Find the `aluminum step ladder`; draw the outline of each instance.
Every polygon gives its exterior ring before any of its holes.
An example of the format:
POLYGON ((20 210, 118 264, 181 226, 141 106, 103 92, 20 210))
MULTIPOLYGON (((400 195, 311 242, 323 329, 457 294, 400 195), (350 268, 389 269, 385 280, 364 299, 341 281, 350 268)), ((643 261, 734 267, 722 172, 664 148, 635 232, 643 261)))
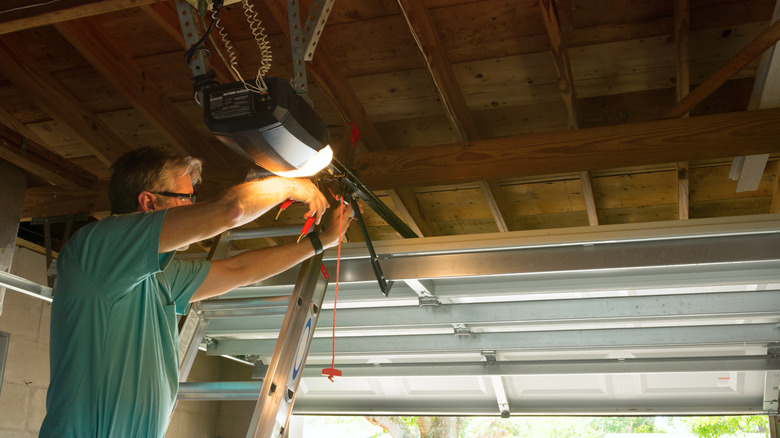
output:
MULTIPOLYGON (((263 385, 250 424, 247 437, 258 438, 285 437, 295 398, 329 281, 329 276, 322 263, 323 254, 318 254, 302 263, 293 292, 286 305, 287 309, 275 347, 263 381, 263 385)), ((180 382, 186 381, 206 332, 211 316, 219 314, 221 318, 249 307, 268 307, 280 311, 279 307, 284 304, 277 296, 269 298, 215 299, 197 302, 192 305, 180 330, 180 346, 179 350, 180 382)), ((214 260, 226 257, 230 241, 244 238, 267 237, 299 233, 299 227, 283 227, 269 230, 236 230, 222 234, 213 246, 207 259, 214 260)))

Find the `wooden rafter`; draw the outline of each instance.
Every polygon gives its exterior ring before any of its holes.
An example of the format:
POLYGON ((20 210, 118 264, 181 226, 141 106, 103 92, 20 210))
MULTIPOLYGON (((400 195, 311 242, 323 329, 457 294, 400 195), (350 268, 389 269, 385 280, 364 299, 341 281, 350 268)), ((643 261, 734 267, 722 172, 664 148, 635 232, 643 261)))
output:
POLYGON ((90 18, 55 24, 57 29, 116 89, 120 91, 149 122, 153 124, 180 153, 206 158, 209 162, 226 166, 223 155, 217 154, 209 141, 164 94, 130 57, 125 54, 120 45, 113 42, 111 37, 100 29, 90 18))
POLYGON ((777 21, 733 57, 723 66, 697 87, 683 99, 675 105, 675 107, 667 113, 667 117, 671 118, 680 117, 688 112, 708 97, 750 62, 769 48, 773 46, 780 38, 780 21, 777 21))
POLYGON ((75 0, 56 2, 40 2, 41 6, 29 7, 30 1, 26 0, 3 1, 2 11, 13 11, 0 14, 0 34, 10 33, 26 29, 34 28, 57 23, 111 12, 159 2, 164 0, 75 0))
POLYGON ((72 129, 77 138, 103 163, 108 166, 131 148, 93 113, 59 81, 25 51, 22 38, 15 34, 0 36, 0 69, 12 82, 26 91, 36 102, 45 111, 52 117, 60 121, 72 129))
POLYGON ((355 167, 367 186, 373 189, 387 188, 400 185, 448 184, 489 178, 518 177, 580 171, 584 169, 596 170, 641 165, 658 164, 721 158, 739 155, 780 151, 780 109, 769 109, 603 127, 529 136, 519 136, 477 141, 355 155, 355 167))
POLYGON ((98 183, 93 190, 78 190, 62 187, 33 187, 26 190, 22 213, 20 221, 26 221, 32 218, 64 215, 72 213, 77 214, 89 212, 94 213, 107 214, 110 209, 108 194, 108 183, 102 184, 98 183))
POLYGON ((0 158, 46 180, 55 185, 71 188, 90 188, 97 180, 96 176, 63 158, 37 142, 20 134, 0 124, 0 158))

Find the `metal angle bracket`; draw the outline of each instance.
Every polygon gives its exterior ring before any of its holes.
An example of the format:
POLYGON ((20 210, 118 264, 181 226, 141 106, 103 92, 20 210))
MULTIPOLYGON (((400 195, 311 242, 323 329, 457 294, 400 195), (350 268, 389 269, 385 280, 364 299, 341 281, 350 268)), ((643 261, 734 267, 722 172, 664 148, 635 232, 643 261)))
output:
POLYGON ((304 60, 309 61, 313 60, 314 51, 321 35, 335 0, 314 0, 311 6, 304 25, 305 35, 304 34, 305 51, 304 60))
POLYGON ((333 5, 334 0, 313 0, 311 7, 303 28, 300 21, 300 8, 297 0, 287 0, 288 21, 293 67, 293 88, 298 93, 307 93, 307 82, 305 66, 305 61, 312 60, 314 51, 333 5))

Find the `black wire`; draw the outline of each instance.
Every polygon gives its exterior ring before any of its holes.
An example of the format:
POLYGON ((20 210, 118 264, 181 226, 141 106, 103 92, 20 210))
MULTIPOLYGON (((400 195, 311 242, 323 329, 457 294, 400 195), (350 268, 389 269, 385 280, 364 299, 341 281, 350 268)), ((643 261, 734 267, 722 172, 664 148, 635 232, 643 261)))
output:
MULTIPOLYGON (((213 12, 212 16, 212 20, 209 26, 203 36, 191 47, 185 52, 185 59, 188 66, 191 66, 191 61, 194 56, 198 51, 202 49, 201 47, 206 39, 209 35, 215 25, 223 6, 223 0, 214 0, 212 7, 213 12)), ((208 53, 208 49, 203 49, 206 50, 208 53)))
MULTIPOLYGON (((210 34, 215 25, 223 6, 223 0, 214 0, 212 7, 213 13, 211 22, 204 34, 196 43, 185 52, 185 60, 187 65, 191 67, 192 58, 200 51, 205 51, 206 58, 210 57, 210 52, 207 48, 203 47, 203 44, 210 34)), ((216 73, 211 69, 206 73, 192 77, 193 85, 193 90, 196 95, 206 88, 215 85, 219 84, 216 80, 216 73)))

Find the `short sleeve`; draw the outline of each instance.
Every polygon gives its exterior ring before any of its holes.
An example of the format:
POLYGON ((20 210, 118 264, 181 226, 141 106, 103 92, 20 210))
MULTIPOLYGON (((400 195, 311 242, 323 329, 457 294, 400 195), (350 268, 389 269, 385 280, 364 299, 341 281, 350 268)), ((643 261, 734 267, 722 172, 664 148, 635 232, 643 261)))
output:
POLYGON ((174 259, 170 263, 161 273, 157 274, 158 281, 168 295, 171 302, 167 304, 175 304, 177 314, 185 314, 189 303, 192 297, 205 279, 209 271, 211 265, 209 261, 182 260, 174 259))

